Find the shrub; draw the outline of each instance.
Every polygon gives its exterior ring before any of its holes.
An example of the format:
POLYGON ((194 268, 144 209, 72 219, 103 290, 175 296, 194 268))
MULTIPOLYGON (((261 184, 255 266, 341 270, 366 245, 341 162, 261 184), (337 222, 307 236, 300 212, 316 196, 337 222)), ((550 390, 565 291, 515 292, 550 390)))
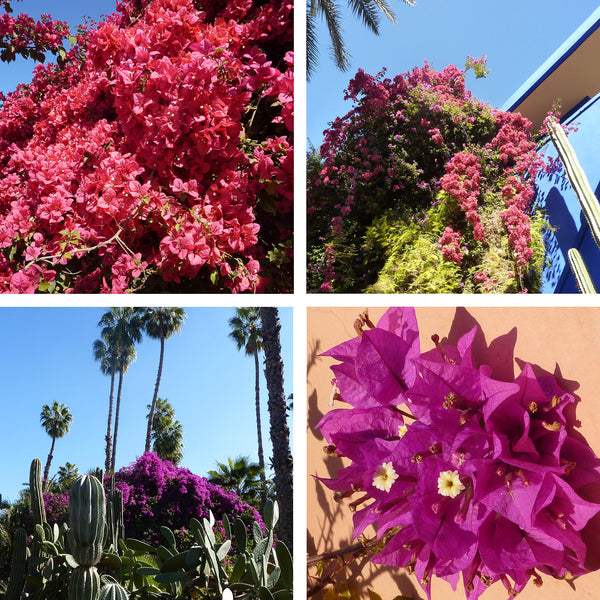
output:
MULTIPOLYGON (((544 257, 542 238, 544 218, 532 212, 533 177, 542 164, 530 132, 530 123, 520 115, 497 110, 471 96, 465 85, 465 72, 452 65, 439 72, 426 65, 390 79, 383 72, 373 77, 360 70, 350 82, 345 97, 355 104, 345 116, 335 120, 327 131, 319 152, 311 151, 308 157, 308 287, 313 292, 512 292, 539 291, 544 257)), ((483 63, 470 58, 469 65, 481 76, 483 63)))
POLYGON ((252 507, 244 503, 233 493, 210 483, 204 478, 195 475, 185 468, 177 467, 170 462, 161 460, 155 453, 148 452, 141 456, 131 465, 115 473, 115 487, 123 492, 125 531, 127 536, 157 542, 160 538, 160 525, 166 525, 175 530, 187 529, 192 518, 200 519, 207 518, 211 511, 218 520, 226 513, 232 522, 237 517, 245 516, 262 523, 259 513, 252 507))
POLYGON ((205 4, 191 0, 130 0, 118 3, 116 12, 94 27, 79 31, 74 46, 57 65, 37 65, 31 85, 21 85, 0 103, 0 292, 108 292, 289 291, 291 284, 293 68, 291 2, 210 1, 205 4))

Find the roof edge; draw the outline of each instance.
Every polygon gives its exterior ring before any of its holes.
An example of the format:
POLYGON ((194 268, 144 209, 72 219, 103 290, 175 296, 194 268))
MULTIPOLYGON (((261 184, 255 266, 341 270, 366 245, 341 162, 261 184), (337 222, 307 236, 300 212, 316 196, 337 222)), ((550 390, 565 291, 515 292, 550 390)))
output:
POLYGON ((502 106, 502 110, 508 111, 512 111, 534 92, 539 85, 577 50, 600 26, 600 6, 583 23, 525 82, 502 106))

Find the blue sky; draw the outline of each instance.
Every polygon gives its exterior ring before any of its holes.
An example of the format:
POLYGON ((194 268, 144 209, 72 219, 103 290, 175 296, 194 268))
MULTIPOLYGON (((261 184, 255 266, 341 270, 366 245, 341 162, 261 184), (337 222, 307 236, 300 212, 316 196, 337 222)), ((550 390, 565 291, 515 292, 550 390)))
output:
MULTIPOLYGON (((28 477, 31 460, 39 456, 44 466, 51 446, 51 439, 39 424, 42 405, 57 401, 68 406, 73 416, 70 433, 56 442, 51 475, 68 461, 77 465, 82 473, 103 464, 110 378, 102 375, 92 356, 92 343, 101 335, 97 324, 106 308, 17 308, 1 307, 0 312, 1 349, 0 360, 2 433, 0 441, 0 492, 4 500, 16 500, 28 477)), ((202 476, 215 467, 215 461, 244 454, 257 461, 256 422, 254 408, 254 360, 239 351, 228 337, 228 319, 235 315, 235 308, 196 308, 185 308, 189 316, 180 334, 166 341, 164 366, 159 395, 169 400, 184 428, 184 456, 181 465, 202 476)), ((147 406, 152 400, 160 347, 157 340, 144 339, 137 349, 137 359, 124 377, 116 463, 117 469, 133 462, 144 450, 147 406)), ((292 308, 279 308, 286 396, 292 393, 292 308)), ((263 441, 266 464, 271 454, 266 390, 261 356, 261 390, 263 441)))
MULTIPOLYGON (((94 0, 94 2, 82 2, 80 0, 21 0, 10 0, 14 16, 20 13, 26 13, 36 20, 40 18, 41 14, 48 14, 55 20, 66 21, 69 25, 72 33, 76 33, 78 25, 86 22, 86 17, 94 21, 100 21, 102 16, 110 14, 115 11, 116 0, 94 0)), ((31 75, 36 62, 17 57, 15 61, 10 63, 0 62, 0 91, 5 93, 14 90, 19 83, 28 83, 31 79, 31 75)), ((54 60, 51 54, 49 54, 50 60, 54 60)))
MULTIPOLYGON (((562 0, 503 0, 499 2, 485 2, 481 0, 417 0, 417 6, 412 7, 399 0, 390 0, 399 22, 392 24, 382 16, 380 37, 370 33, 345 7, 343 19, 346 45, 352 55, 351 66, 346 73, 338 72, 329 55, 329 40, 324 23, 319 24, 320 63, 307 87, 307 135, 309 142, 318 148, 322 141, 322 131, 338 116, 343 116, 352 106, 343 100, 343 91, 359 67, 373 76, 385 66, 390 77, 422 65, 426 59, 438 71, 451 63, 463 68, 466 57, 487 55, 491 72, 487 79, 476 80, 472 74, 466 81, 475 96, 495 106, 501 106, 527 79, 583 22, 598 6, 597 0, 581 0, 566 3, 562 0)), ((340 5, 347 6, 347 2, 340 0, 340 5)))

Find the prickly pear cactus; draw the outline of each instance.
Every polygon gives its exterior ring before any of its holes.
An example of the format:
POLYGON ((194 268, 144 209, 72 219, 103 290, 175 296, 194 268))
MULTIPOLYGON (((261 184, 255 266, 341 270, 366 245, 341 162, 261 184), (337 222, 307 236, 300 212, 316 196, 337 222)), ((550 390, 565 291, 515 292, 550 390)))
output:
POLYGON ((69 516, 70 534, 72 542, 72 555, 80 566, 92 566, 98 563, 102 555, 102 550, 106 513, 106 503, 104 491, 101 483, 94 476, 84 475, 77 479, 71 488, 69 506, 69 516))

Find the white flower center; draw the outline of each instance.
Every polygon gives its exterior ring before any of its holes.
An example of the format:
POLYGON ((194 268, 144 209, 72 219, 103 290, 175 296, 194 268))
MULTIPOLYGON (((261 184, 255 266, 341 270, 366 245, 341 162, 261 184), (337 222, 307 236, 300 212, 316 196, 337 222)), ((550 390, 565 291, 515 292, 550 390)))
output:
POLYGON ((386 492, 389 492, 394 482, 398 479, 398 475, 394 469, 391 461, 378 466, 377 466, 373 480, 373 484, 376 488, 386 492))
POLYGON ((454 498, 460 494, 466 487, 461 483, 458 472, 459 471, 444 471, 440 473, 438 480, 438 492, 440 495, 447 496, 451 498, 454 498))

